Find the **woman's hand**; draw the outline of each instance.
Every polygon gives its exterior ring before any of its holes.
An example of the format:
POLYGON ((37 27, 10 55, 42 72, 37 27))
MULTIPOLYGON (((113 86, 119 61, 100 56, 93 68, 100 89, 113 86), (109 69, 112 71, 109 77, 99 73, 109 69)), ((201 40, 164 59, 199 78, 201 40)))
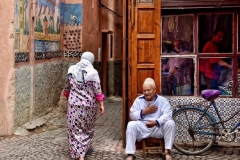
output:
POLYGON ((99 112, 100 116, 103 115, 104 111, 104 104, 102 99, 99 103, 99 112))
POLYGON ((103 115, 104 111, 104 106, 102 105, 100 105, 99 112, 100 116, 103 115))

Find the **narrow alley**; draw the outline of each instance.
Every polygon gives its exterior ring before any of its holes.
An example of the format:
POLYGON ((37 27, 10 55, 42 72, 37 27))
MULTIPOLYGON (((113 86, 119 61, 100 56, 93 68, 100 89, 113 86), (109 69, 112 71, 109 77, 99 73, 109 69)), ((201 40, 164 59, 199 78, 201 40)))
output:
MULTIPOLYGON (((15 136, 3 138, 0 137, 0 160, 71 160, 70 154, 69 154, 66 130, 65 123, 66 125, 66 114, 65 109, 56 108, 49 116, 47 124, 32 131, 31 130, 29 136, 15 136)), ((95 127, 94 150, 91 154, 86 157, 86 160, 123 160, 125 156, 124 152, 124 148, 122 146, 122 126, 121 122, 122 110, 122 104, 121 100, 117 99, 107 99, 105 102, 105 113, 102 117, 98 117, 95 127)), ((240 147, 235 147, 219 146, 213 148, 205 154, 198 156, 189 156, 183 155, 174 150, 173 153, 173 160, 185 160, 189 159, 200 160, 218 160, 222 159, 227 160, 240 160, 240 147)), ((148 155, 146 159, 151 160, 161 160, 160 155, 148 155)), ((144 160, 141 150, 137 150, 137 159, 144 160)))

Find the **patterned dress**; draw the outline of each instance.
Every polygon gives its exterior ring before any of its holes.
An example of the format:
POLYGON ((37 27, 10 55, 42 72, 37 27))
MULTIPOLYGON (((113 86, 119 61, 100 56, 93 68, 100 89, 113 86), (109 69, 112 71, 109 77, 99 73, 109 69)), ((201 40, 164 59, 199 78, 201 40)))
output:
POLYGON ((67 120, 68 138, 70 151, 72 158, 76 158, 85 157, 87 151, 93 146, 91 146, 94 134, 94 123, 96 120, 98 110, 98 106, 96 96, 100 96, 104 94, 102 94, 101 86, 99 82, 92 81, 82 82, 78 82, 75 77, 71 74, 69 74, 63 94, 68 98, 68 107, 67 120))

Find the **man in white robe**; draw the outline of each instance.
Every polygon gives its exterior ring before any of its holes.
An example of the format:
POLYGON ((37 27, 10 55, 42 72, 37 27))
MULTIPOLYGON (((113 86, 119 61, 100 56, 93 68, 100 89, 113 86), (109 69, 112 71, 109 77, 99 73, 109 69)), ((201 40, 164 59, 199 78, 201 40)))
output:
POLYGON ((165 156, 166 160, 172 160, 170 153, 170 149, 171 151, 173 145, 175 134, 175 123, 172 118, 172 108, 167 99, 161 96, 156 94, 156 87, 155 82, 152 78, 148 78, 144 80, 143 89, 143 95, 136 98, 133 104, 130 109, 130 117, 132 121, 128 122, 126 133, 126 145, 125 152, 127 156, 126 160, 131 160, 135 158, 136 145, 135 147, 136 140, 140 141, 142 139, 149 137, 160 138, 164 138, 165 142, 165 156))

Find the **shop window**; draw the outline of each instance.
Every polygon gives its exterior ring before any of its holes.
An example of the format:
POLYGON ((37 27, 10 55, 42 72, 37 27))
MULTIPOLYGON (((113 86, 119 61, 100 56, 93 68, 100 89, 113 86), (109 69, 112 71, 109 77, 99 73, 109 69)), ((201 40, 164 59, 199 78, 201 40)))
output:
POLYGON ((233 88, 233 81, 232 58, 221 58, 222 54, 227 53, 233 53, 233 14, 203 14, 198 16, 198 29, 199 27, 198 34, 198 40, 199 48, 198 52, 201 54, 208 54, 208 57, 199 57, 199 82, 200 82, 199 86, 200 94, 203 89, 216 89, 221 91, 221 96, 227 96, 232 95, 233 88), (210 56, 215 55, 215 58, 210 56))
POLYGON ((161 90, 163 95, 170 95, 183 96, 194 95, 194 63, 194 59, 192 56, 194 51, 193 38, 193 15, 185 15, 163 16, 162 19, 162 54, 161 59, 162 69, 161 74, 162 72, 161 86, 162 86, 161 90), (176 55, 181 54, 181 57, 176 55))
POLYGON ((199 33, 198 40, 199 38, 199 53, 232 53, 233 51, 232 34, 233 36, 232 30, 233 18, 232 14, 206 14, 202 15, 198 16, 199 25, 198 29, 199 33))
POLYGON ((179 16, 166 16, 162 17, 162 54, 185 54, 193 52, 194 48, 193 47, 193 15, 181 15, 179 16))
POLYGON ((161 87, 162 95, 181 96, 189 96, 194 95, 199 96, 204 89, 216 89, 221 91, 221 96, 240 96, 240 57, 237 57, 236 53, 240 52, 240 43, 237 39, 240 36, 234 36, 239 29, 240 25, 238 26, 236 20, 240 18, 233 18, 238 15, 235 13, 224 13, 220 14, 214 13, 202 13, 194 12, 193 14, 175 15, 162 15, 162 29, 161 72, 161 87), (233 47, 236 43, 239 47, 233 47))
POLYGON ((199 80, 200 84, 199 87, 201 92, 204 89, 216 89, 221 91, 221 95, 232 95, 233 80, 232 60, 231 58, 200 58, 199 61, 199 80))
POLYGON ((192 95, 194 94, 194 77, 193 79, 194 73, 194 67, 193 58, 189 58, 169 57, 163 57, 165 58, 161 58, 162 70, 162 80, 161 78, 162 84, 162 94, 165 95, 179 95, 183 96, 192 95))

